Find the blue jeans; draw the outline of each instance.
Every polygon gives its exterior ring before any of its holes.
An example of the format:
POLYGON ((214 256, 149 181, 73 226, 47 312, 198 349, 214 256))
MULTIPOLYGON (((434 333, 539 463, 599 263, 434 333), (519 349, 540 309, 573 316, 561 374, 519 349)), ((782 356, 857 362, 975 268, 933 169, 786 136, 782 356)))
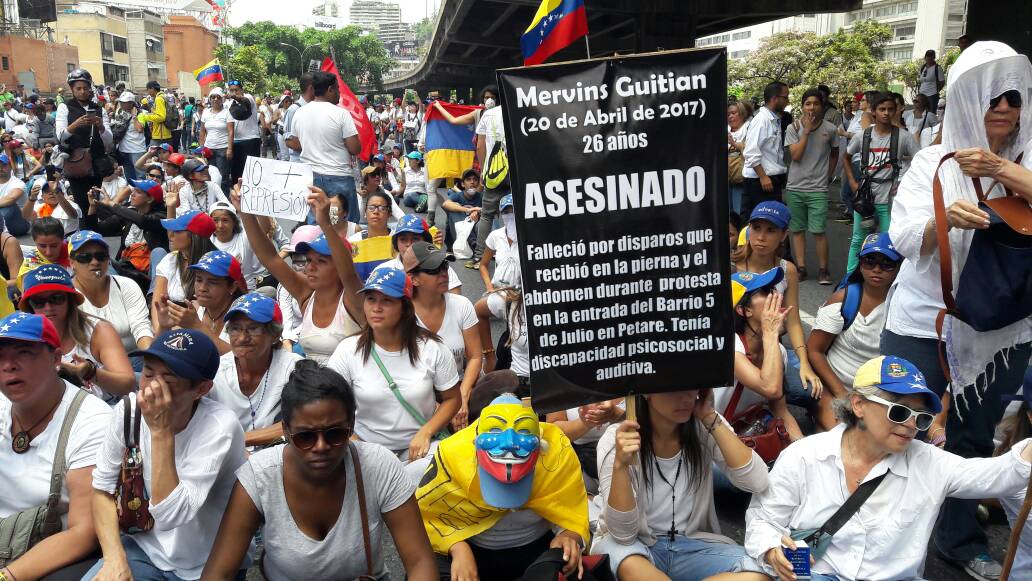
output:
MULTIPOLYGON (((731 211, 741 216, 742 200, 745 189, 744 183, 737 184, 729 184, 728 188, 729 192, 729 207, 731 211)), ((747 216, 743 216, 743 218, 747 218, 747 216)))
MULTIPOLYGON (((130 536, 123 535, 121 539, 131 573, 135 581, 183 581, 172 572, 164 571, 156 567, 147 555, 130 536)), ((104 559, 100 559, 83 577, 81 581, 92 581, 103 567, 104 559)))
POLYGON ((648 559, 654 566, 674 581, 698 581, 720 573, 749 571, 762 572, 761 567, 747 554, 742 546, 689 538, 677 535, 672 543, 667 537, 658 538, 655 544, 650 547, 638 540, 628 545, 616 542, 610 534, 596 540, 592 547, 592 554, 608 554, 612 571, 616 576, 620 563, 629 556, 641 555, 648 559))
POLYGON ((226 193, 230 192, 232 184, 231 179, 231 163, 227 156, 227 148, 211 149, 212 155, 210 160, 210 165, 214 165, 219 171, 222 177, 221 186, 226 193))
MULTIPOLYGON (((840 200, 844 209, 847 214, 851 214, 853 212, 852 201, 853 192, 845 176, 845 172, 843 171, 841 180, 842 182, 840 193, 840 200)), ((858 162, 852 162, 853 176, 860 176, 860 167, 858 162)))
POLYGON ((117 154, 118 162, 122 167, 125 180, 137 179, 137 175, 135 167, 135 163, 142 157, 143 153, 127 153, 119 151, 117 154))
MULTIPOLYGON (((328 197, 341 196, 346 205, 348 221, 359 223, 362 217, 360 211, 357 196, 355 180, 352 176, 342 176, 313 173, 313 185, 324 190, 328 197)), ((315 215, 310 211, 307 221, 308 224, 315 224, 315 215)))
POLYGON ((409 192, 404 195, 402 204, 407 207, 414 208, 418 206, 421 200, 426 200, 427 194, 420 192, 409 192))
MULTIPOLYGON (((5 207, 0 207, 0 217, 3 221, 3 224, 11 235, 17 237, 25 235, 29 232, 30 225, 22 216, 20 207, 16 203, 5 207)), ((31 184, 27 184, 26 189, 31 188, 31 184)))

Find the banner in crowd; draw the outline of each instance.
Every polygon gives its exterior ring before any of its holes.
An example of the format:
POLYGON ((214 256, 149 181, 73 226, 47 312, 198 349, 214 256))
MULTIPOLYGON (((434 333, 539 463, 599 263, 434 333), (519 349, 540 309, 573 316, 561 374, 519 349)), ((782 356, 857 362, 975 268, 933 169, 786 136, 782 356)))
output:
POLYGON ((726 145, 726 52, 722 49, 699 49, 501 70, 497 74, 503 98, 510 182, 514 196, 531 360, 531 389, 535 409, 543 413, 636 393, 666 392, 731 385, 733 356, 730 298, 726 145))
POLYGON ((323 61, 320 68, 323 72, 328 72, 336 77, 340 94, 338 105, 350 113, 354 121, 362 145, 362 149, 358 156, 362 160, 368 162, 377 150, 377 141, 374 128, 364 108, 359 102, 357 98, 341 77, 333 58, 327 56, 323 61))
MULTIPOLYGON (((426 151, 424 158, 429 179, 450 178, 460 178, 463 172, 473 166, 475 150, 474 125, 456 125, 449 122, 434 105, 427 108, 425 119, 425 134, 424 143, 426 151)), ((473 112, 481 107, 453 104, 441 101, 436 101, 455 118, 473 112)))
POLYGON ((241 207, 244 212, 251 214, 300 221, 305 220, 309 212, 307 197, 310 193, 308 187, 313 184, 313 172, 307 164, 288 162, 267 158, 248 156, 245 165, 241 186, 241 207))

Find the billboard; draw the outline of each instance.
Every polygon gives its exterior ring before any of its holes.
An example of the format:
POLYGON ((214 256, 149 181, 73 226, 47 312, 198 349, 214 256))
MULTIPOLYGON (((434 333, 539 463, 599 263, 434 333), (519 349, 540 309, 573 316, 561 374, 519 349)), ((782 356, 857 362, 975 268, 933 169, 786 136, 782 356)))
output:
POLYGON ((18 0, 18 6, 19 14, 21 19, 38 19, 43 23, 56 21, 56 0, 18 0))

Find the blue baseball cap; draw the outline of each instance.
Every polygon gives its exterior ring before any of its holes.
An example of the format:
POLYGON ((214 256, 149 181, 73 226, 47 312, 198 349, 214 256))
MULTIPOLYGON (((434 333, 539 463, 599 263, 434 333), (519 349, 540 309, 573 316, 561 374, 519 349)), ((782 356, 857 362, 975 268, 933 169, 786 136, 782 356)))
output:
POLYGON ((277 301, 260 293, 252 292, 239 297, 234 301, 224 317, 226 322, 235 314, 241 314, 258 323, 283 323, 283 316, 277 301))
POLYGON ((77 306, 84 302, 84 297, 74 286, 71 276, 65 268, 56 264, 51 263, 41 265, 27 273, 23 279, 23 293, 17 307, 23 311, 30 312, 29 299, 36 295, 51 292, 61 292, 69 295, 68 301, 77 306))
POLYGON ((759 203, 753 210, 749 218, 750 223, 756 220, 766 220, 772 223, 776 226, 782 229, 786 229, 789 225, 791 214, 789 208, 784 204, 777 201, 769 200, 759 203))
POLYGON ((6 154, 0 154, 0 164, 8 165, 10 163, 10 159, 8 155, 6 154))
POLYGON ((46 344, 55 349, 60 348, 61 340, 56 328, 45 316, 21 312, 15 312, 0 320, 0 340, 6 339, 46 344))
POLYGON ((97 242, 109 250, 109 245, 101 235, 95 231, 85 230, 79 230, 68 238, 69 247, 71 251, 76 251, 89 242, 97 242))
POLYGON ((747 294, 759 290, 773 287, 782 281, 784 277, 784 270, 779 265, 763 273, 741 272, 737 272, 731 275, 732 299, 732 307, 736 307, 747 294))
POLYGON ((412 285, 411 280, 405 272, 400 269, 389 267, 380 267, 373 271, 368 278, 363 288, 358 292, 364 292, 377 291, 394 298, 412 297, 412 285))
POLYGON ((169 144, 168 143, 164 143, 159 146, 159 148, 167 152, 171 152, 173 151, 173 147, 169 144))
POLYGON ((911 362, 896 356, 879 356, 866 362, 858 368, 853 383, 853 388, 873 386, 888 392, 906 396, 915 394, 924 396, 929 410, 937 415, 943 409, 940 397, 930 390, 922 373, 911 362))
POLYGON ((392 238, 404 232, 419 234, 427 234, 429 230, 428 226, 425 220, 419 216, 414 214, 407 214, 397 222, 392 234, 392 238))
POLYGON ((423 155, 418 151, 413 151, 406 155, 409 159, 421 160, 423 159, 423 155))
POLYGON ((213 380, 219 368, 220 357, 217 349, 211 339, 201 332, 191 329, 181 329, 164 333, 157 337, 147 350, 136 349, 129 353, 130 358, 136 356, 153 357, 163 362, 176 376, 193 380, 202 379, 213 380))
POLYGON ((215 224, 209 214, 199 210, 191 210, 174 219, 162 219, 161 223, 164 228, 170 232, 189 231, 199 236, 207 238, 211 236, 215 231, 215 224))
POLYGON ((152 179, 143 179, 141 180, 129 179, 128 183, 135 188, 140 190, 147 194, 155 201, 163 201, 163 190, 161 185, 152 179))
POLYGON ((867 236, 864 240, 859 255, 861 257, 868 254, 879 253, 896 262, 901 261, 902 257, 895 248, 887 232, 874 233, 867 236))
POLYGON ((295 247, 295 252, 302 253, 308 252, 309 250, 314 251, 323 256, 331 256, 332 253, 327 240, 325 234, 321 234, 310 242, 298 242, 295 247))
POLYGON ((240 287, 246 289, 246 282, 242 274, 242 270, 240 262, 233 256, 225 251, 215 250, 207 253, 195 264, 189 266, 188 269, 203 271, 215 276, 229 278, 242 286, 240 287))
POLYGON ((503 212, 504 210, 513 206, 513 199, 512 194, 508 194, 500 200, 499 207, 499 212, 503 212))
POLYGON ((385 158, 383 154, 375 154, 372 159, 375 161, 379 161, 384 162, 385 158))

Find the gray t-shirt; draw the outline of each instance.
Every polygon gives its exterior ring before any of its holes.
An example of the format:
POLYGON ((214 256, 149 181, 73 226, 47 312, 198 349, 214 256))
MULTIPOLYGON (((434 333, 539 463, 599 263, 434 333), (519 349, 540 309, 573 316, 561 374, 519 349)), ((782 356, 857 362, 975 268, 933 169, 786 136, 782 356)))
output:
MULTIPOLYGON (((321 542, 310 538, 299 529, 286 501, 283 476, 285 446, 277 446, 254 453, 237 471, 237 478, 264 518, 263 534, 265 547, 264 566, 267 579, 295 579, 301 570, 304 578, 311 581, 350 579, 366 574, 361 520, 351 455, 345 457, 347 490, 337 522, 321 542)), ((369 522, 374 577, 381 578, 385 573, 381 541, 387 529, 381 515, 397 508, 414 495, 415 484, 406 476, 403 465, 393 454, 379 445, 362 442, 354 442, 360 456, 369 522)))
MULTIPOLYGON (((789 168, 786 190, 795 192, 814 193, 826 193, 828 189, 828 180, 829 160, 832 149, 838 146, 836 125, 824 120, 818 128, 809 135, 802 158, 798 161, 793 160, 789 168)), ((799 142, 803 129, 801 123, 797 121, 790 125, 785 134, 785 148, 799 142)))
MULTIPOLYGON (((867 164, 869 174, 872 176, 872 191, 874 195, 876 204, 890 204, 890 195, 902 177, 905 166, 905 161, 913 157, 918 149, 911 134, 904 129, 899 130, 897 158, 900 168, 895 181, 892 180, 892 169, 890 149, 891 141, 891 132, 882 136, 872 125, 872 135, 868 159, 860 161, 867 164)), ((852 154, 861 153, 864 131, 854 134, 847 148, 847 153, 852 154)), ((861 180, 861 175, 854 176, 857 181, 861 180)))

